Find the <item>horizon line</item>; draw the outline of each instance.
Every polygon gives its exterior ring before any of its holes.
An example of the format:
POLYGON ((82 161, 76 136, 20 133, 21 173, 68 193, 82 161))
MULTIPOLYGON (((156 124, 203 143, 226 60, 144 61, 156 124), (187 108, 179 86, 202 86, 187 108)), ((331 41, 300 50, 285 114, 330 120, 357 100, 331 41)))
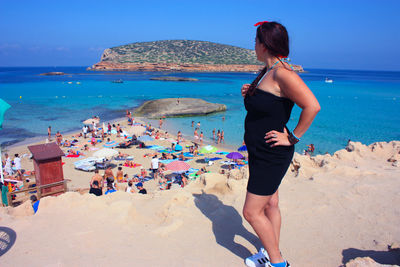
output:
MULTIPOLYGON (((0 64, 0 68, 65 68, 78 67, 87 68, 91 66, 89 65, 74 65, 54 66, 1 66, 0 64)), ((324 68, 311 68, 303 67, 304 70, 332 70, 351 71, 370 71, 389 72, 400 72, 400 68, 399 70, 386 70, 366 69, 352 69, 324 68)), ((114 71, 106 70, 103 72, 122 72, 120 71, 114 71)), ((139 71, 133 71, 136 72, 141 72, 139 71)), ((125 70, 128 71, 130 70, 125 70)), ((218 73, 220 72, 215 72, 218 73)))

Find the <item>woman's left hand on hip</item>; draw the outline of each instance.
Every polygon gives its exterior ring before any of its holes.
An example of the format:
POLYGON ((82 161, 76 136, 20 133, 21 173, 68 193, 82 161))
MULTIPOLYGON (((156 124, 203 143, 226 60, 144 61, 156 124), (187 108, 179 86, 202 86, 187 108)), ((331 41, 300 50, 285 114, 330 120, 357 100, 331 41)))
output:
POLYGON ((264 139, 266 139, 266 143, 268 143, 275 142, 271 144, 271 147, 280 146, 290 146, 291 144, 288 139, 288 134, 284 132, 280 132, 275 130, 273 130, 266 133, 264 139))

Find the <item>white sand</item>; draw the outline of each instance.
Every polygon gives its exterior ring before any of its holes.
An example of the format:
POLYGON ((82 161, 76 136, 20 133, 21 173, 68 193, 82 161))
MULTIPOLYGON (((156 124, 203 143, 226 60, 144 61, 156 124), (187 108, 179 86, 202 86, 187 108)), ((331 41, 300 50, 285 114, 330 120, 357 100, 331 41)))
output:
MULTIPOLYGON (((244 266, 243 259, 256 251, 261 246, 251 227, 243 218, 241 213, 246 190, 247 179, 232 179, 243 176, 237 173, 229 178, 223 175, 217 174, 220 164, 216 163, 212 168, 213 173, 206 174, 186 187, 165 191, 152 191, 147 195, 131 194, 119 192, 99 197, 92 195, 69 192, 58 197, 48 197, 41 200, 38 213, 32 216, 29 202, 15 208, 0 208, 0 225, 11 228, 17 233, 16 242, 7 253, 0 257, 0 266, 219 266, 244 266)), ((378 143, 367 146, 357 143, 350 143, 349 151, 341 150, 332 155, 320 155, 313 157, 295 155, 294 161, 280 188, 280 205, 283 217, 281 243, 281 251, 293 266, 339 266, 357 257, 370 257, 378 261, 394 264, 400 258, 399 251, 387 252, 387 246, 394 242, 400 242, 400 165, 398 161, 388 162, 390 158, 395 159, 400 154, 400 141, 387 143, 378 143)), ((65 177, 70 179, 69 188, 88 187, 88 182, 92 174, 73 170, 72 162, 77 159, 67 160, 64 169, 65 177)), ((150 164, 140 154, 148 151, 132 151, 137 163, 150 164)), ((369 266, 365 262, 350 266, 369 266)), ((128 171, 132 173, 139 172, 137 168, 128 171)), ((205 164, 192 162, 197 167, 205 164)), ((146 183, 152 189, 157 186, 146 183)), ((25 167, 30 163, 24 159, 25 167)))

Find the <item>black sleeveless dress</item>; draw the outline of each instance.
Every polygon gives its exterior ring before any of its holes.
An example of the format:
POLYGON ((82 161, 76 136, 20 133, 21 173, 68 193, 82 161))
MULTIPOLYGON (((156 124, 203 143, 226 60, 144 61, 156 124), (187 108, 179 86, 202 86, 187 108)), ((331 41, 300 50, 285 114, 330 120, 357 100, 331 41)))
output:
POLYGON ((245 120, 245 131, 244 140, 248 149, 249 161, 249 172, 250 174, 247 189, 248 192, 258 195, 271 195, 276 192, 291 162, 294 151, 294 146, 281 146, 271 147, 271 143, 266 143, 264 138, 266 133, 272 130, 283 132, 290 117, 294 102, 287 98, 280 97, 257 88, 254 95, 246 95, 244 102, 247 113, 245 120))

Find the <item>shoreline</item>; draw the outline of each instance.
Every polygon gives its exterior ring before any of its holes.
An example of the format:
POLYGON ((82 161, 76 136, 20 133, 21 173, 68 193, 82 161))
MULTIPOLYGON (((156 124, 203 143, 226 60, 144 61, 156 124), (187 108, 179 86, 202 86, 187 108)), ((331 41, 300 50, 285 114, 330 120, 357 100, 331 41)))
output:
MULTIPOLYGON (((18 142, 14 143, 10 145, 4 145, 0 144, 3 152, 8 151, 12 149, 18 149, 21 147, 28 146, 40 143, 44 143, 47 139, 47 135, 38 135, 40 136, 30 137, 18 142)), ((143 117, 134 117, 135 119, 142 123, 150 124, 154 128, 161 131, 165 132, 165 129, 172 136, 176 139, 176 134, 179 130, 172 127, 160 129, 156 126, 157 120, 152 119, 143 117)), ((228 142, 223 144, 217 144, 213 143, 212 145, 222 149, 227 149, 235 151, 242 145, 236 146, 228 142)), ((113 124, 122 123, 126 122, 126 117, 118 117, 104 122, 106 125, 108 123, 113 124)), ((77 129, 64 132, 60 133, 64 136, 70 136, 78 134, 81 132, 81 129, 77 127, 77 129)), ((192 142, 196 140, 194 140, 193 136, 183 133, 182 134, 184 139, 192 142)), ((210 143, 214 141, 208 138, 204 138, 204 143, 210 143)), ((100 122, 101 125, 103 122, 100 122)), ((54 141, 54 138, 51 139, 54 141)), ((54 136, 54 134, 51 135, 54 136)))

